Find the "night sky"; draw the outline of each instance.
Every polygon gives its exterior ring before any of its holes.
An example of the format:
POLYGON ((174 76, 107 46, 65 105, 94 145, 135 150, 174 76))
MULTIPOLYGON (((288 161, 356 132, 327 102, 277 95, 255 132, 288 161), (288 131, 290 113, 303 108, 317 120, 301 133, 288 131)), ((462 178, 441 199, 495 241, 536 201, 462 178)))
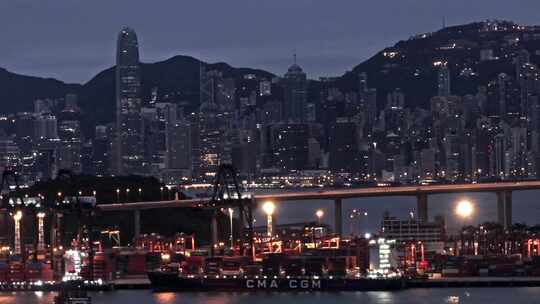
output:
POLYGON ((0 67, 19 73, 57 78, 69 82, 86 82, 99 71, 114 64, 116 34, 125 24, 134 27, 139 37, 141 58, 142 62, 155 62, 179 54, 189 55, 211 62, 224 61, 236 66, 246 66, 266 69, 277 74, 283 74, 291 63, 294 50, 298 52, 298 61, 311 78, 339 75, 371 56, 377 51, 411 35, 440 29, 445 15, 448 26, 491 18, 512 20, 525 25, 539 24, 540 0, 390 0, 386 1, 374 0, 270 0, 158 0, 154 1, 144 0, 1 0, 0 5, 0 67))

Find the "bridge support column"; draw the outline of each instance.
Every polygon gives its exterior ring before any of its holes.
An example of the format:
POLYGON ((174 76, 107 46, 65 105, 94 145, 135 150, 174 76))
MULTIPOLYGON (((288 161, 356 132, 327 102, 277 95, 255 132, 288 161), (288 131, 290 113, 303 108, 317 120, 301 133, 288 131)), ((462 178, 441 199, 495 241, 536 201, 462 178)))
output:
POLYGON ((506 230, 511 229, 512 223, 512 191, 503 191, 501 192, 497 192, 497 207, 498 223, 506 230))
POLYGON ((133 212, 134 220, 133 225, 134 223, 134 238, 138 238, 140 235, 141 230, 141 226, 140 217, 141 217, 140 210, 134 210, 133 212))
POLYGON ((424 223, 428 221, 428 201, 427 194, 418 194, 417 197, 417 216, 419 221, 424 223))
POLYGON ((335 199, 334 202, 334 214, 335 220, 334 218, 335 228, 335 232, 340 238, 342 235, 342 200, 340 199, 335 199))

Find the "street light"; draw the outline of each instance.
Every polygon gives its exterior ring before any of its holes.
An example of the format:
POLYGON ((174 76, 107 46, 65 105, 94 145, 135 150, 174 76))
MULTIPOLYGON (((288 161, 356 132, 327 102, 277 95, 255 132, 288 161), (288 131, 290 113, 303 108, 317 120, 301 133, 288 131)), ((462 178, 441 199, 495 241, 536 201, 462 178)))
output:
POLYGON ((271 237, 273 234, 273 215, 275 211, 275 205, 273 202, 269 201, 268 201, 264 203, 262 207, 264 212, 267 216, 267 235, 271 237))
POLYGON ((129 196, 130 190, 128 187, 126 190, 126 202, 129 202, 129 196))
POLYGON ((15 221, 20 221, 22 218, 22 211, 17 211, 13 216, 13 217, 15 221))
POLYGON ((315 214, 316 215, 318 224, 320 225, 322 217, 324 216, 324 211, 322 209, 318 209, 315 214))
POLYGON ((468 218, 472 215, 474 211, 474 207, 472 203, 468 200, 464 199, 464 200, 459 201, 456 207, 455 212, 459 217, 464 218, 468 218))
POLYGON ((474 207, 472 203, 468 200, 466 199, 461 199, 457 204, 455 210, 456 215, 462 220, 458 222, 461 227, 458 227, 458 231, 460 236, 460 243, 457 249, 458 253, 463 247, 463 228, 465 219, 466 219, 470 218, 474 211, 474 207))
POLYGON ((232 208, 228 208, 228 212, 230 221, 230 244, 232 250, 234 247, 233 227, 233 217, 234 209, 232 208))
POLYGON ((160 188, 160 197, 162 201, 163 199, 163 191, 164 189, 162 185, 160 188))
POLYGON ((116 189, 117 199, 117 203, 119 203, 120 195, 120 189, 118 188, 116 189))
POLYGON ((21 220, 23 215, 21 211, 19 209, 13 216, 13 217, 15 224, 15 238, 14 242, 15 252, 16 255, 20 255, 22 253, 21 238, 21 229, 20 222, 21 220))
POLYGON ((142 188, 138 188, 139 197, 139 201, 142 201, 142 188))

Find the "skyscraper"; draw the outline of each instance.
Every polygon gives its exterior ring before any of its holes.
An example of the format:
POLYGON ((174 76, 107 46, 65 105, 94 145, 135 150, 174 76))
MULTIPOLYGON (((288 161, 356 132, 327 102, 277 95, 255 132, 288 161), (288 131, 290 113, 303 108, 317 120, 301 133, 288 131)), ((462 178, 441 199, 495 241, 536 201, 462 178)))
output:
POLYGON ((203 178, 208 178, 212 179, 221 163, 222 154, 223 126, 224 117, 218 99, 220 89, 223 78, 221 72, 215 70, 207 71, 205 67, 201 65, 200 70, 200 97, 199 120, 198 124, 199 130, 200 173, 203 178))
POLYGON ((305 118, 305 110, 307 99, 307 76, 299 65, 296 64, 296 55, 295 58, 295 62, 288 70, 283 79, 284 95, 283 117, 286 122, 304 122, 305 118))
POLYGON ((141 111, 141 76, 139 62, 138 40, 136 34, 133 29, 126 27, 119 32, 117 43, 116 74, 116 149, 116 175, 124 174, 141 173, 142 169, 143 153, 143 139, 141 111))
POLYGON ((368 78, 366 73, 363 72, 359 74, 358 93, 359 107, 360 105, 361 110, 365 115, 368 128, 370 128, 375 124, 375 120, 377 115, 377 90, 374 88, 369 88, 368 83, 368 78))
POLYGON ((443 65, 439 68, 438 73, 438 96, 449 96, 451 95, 451 91, 450 72, 447 66, 443 65))

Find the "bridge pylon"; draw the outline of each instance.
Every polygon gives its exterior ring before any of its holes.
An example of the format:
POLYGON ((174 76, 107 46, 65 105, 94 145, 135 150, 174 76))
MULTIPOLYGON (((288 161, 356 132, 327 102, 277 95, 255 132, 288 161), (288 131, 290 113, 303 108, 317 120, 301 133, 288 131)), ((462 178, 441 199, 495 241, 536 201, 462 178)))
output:
POLYGON ((497 193, 497 209, 498 223, 506 230, 510 230, 512 227, 512 191, 501 191, 497 193))

